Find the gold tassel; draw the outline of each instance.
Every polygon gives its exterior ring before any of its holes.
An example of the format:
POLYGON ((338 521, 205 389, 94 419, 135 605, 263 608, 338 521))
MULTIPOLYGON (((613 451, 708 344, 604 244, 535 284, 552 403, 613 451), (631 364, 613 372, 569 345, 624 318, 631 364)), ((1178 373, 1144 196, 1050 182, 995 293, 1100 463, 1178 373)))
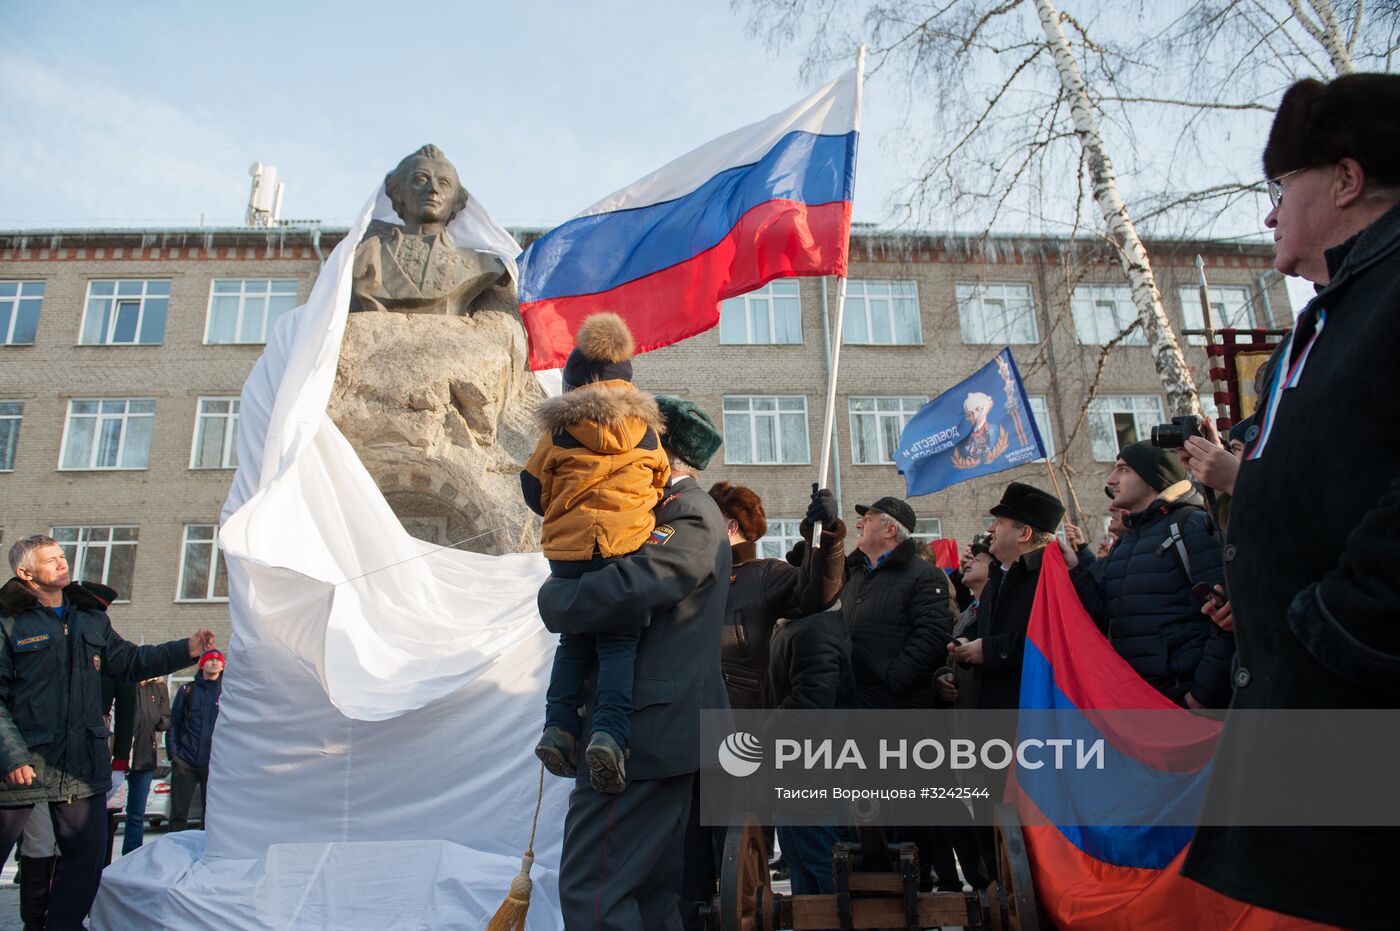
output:
POLYGON ((507 896, 486 927, 486 931, 525 931, 527 913, 533 884, 530 873, 534 860, 533 846, 542 802, 544 767, 541 762, 537 792, 537 799, 532 824, 529 846, 523 856, 521 870, 511 882, 507 896))
POLYGON ((523 858, 521 871, 511 882, 509 893, 487 926, 487 931, 525 931, 527 914, 533 883, 529 875, 534 859, 532 851, 527 851, 523 858))

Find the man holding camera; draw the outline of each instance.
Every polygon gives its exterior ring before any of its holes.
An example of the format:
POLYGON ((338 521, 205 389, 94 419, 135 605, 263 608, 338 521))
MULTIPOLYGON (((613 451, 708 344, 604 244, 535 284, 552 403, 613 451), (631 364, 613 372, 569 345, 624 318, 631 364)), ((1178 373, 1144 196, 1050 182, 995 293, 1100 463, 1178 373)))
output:
POLYGON ((1193 592, 1193 586, 1224 583, 1221 543, 1209 528, 1205 511, 1200 507, 1185 472, 1175 455, 1144 440, 1123 447, 1105 485, 1115 508, 1122 509, 1124 533, 1092 573, 1068 544, 1060 544, 1084 608, 1106 633, 1117 651, 1149 684, 1178 704, 1195 708, 1225 706, 1230 698, 1229 671, 1233 642, 1201 613, 1202 598, 1193 592))

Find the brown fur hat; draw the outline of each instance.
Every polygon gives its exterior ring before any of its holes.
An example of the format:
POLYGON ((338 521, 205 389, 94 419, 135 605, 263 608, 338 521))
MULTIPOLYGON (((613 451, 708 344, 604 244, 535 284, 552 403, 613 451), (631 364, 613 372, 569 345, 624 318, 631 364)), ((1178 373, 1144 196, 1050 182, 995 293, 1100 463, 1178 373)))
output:
POLYGON ((1400 112, 1400 75, 1360 73, 1340 77, 1326 83, 1307 78, 1294 84, 1285 92, 1277 111, 1262 158, 1265 177, 1275 178, 1292 171, 1335 164, 1345 157, 1359 161, 1368 179, 1383 184, 1400 183, 1400 122, 1395 115, 1400 112))
POLYGON ((575 346, 566 361, 562 374, 566 388, 577 388, 594 381, 617 380, 631 381, 633 372, 631 361, 634 349, 633 337, 625 321, 615 313, 601 312, 588 316, 580 326, 575 337, 575 346))
POLYGON ((766 534, 767 527, 765 514, 760 497, 749 488, 721 481, 714 484, 708 492, 726 518, 735 520, 739 526, 739 531, 746 541, 754 543, 766 534))

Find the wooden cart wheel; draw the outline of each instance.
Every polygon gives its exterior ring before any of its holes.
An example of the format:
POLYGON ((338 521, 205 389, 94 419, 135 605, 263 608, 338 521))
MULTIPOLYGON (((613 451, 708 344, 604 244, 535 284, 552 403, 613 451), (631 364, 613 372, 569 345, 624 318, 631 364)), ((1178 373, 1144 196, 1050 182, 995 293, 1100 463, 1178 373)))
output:
POLYGON ((730 826, 727 833, 721 866, 718 905, 721 931, 773 931, 771 900, 771 876, 768 864, 768 853, 763 830, 751 821, 741 826, 730 826))
POLYGON ((999 931, 1040 931, 1040 922, 1028 855, 1018 815, 1010 805, 999 803, 994 809, 997 881, 989 892, 991 926, 999 931))

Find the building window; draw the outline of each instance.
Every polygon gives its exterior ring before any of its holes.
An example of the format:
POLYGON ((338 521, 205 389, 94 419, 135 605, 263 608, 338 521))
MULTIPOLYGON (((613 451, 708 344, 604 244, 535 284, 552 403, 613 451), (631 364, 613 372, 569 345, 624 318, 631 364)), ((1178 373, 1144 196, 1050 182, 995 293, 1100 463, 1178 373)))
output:
POLYGON ((231 397, 221 398, 201 397, 199 401, 190 468, 195 469, 232 469, 238 467, 236 443, 240 405, 240 399, 231 397))
POLYGON ((802 537, 799 530, 801 519, 768 519, 766 534, 758 541, 757 549, 759 557, 784 559, 802 537))
POLYGON ((917 518, 914 531, 910 534, 912 538, 926 544, 942 538, 941 527, 941 518, 917 518))
POLYGON ((155 401, 150 399, 74 399, 70 401, 64 434, 60 468, 80 470, 101 469, 145 469, 148 464, 155 401))
POLYGON ((46 283, 39 281, 12 281, 0 281, 0 345, 29 345, 34 343, 46 283))
MULTIPOLYGON (((1241 287, 1210 287, 1209 294, 1211 307, 1212 327, 1218 330, 1226 328, 1247 329, 1254 327, 1249 289, 1241 287)), ((1179 288, 1185 330, 1204 330, 1199 288, 1179 288)), ((1186 338, 1190 345, 1205 345, 1205 336, 1193 335, 1186 338)))
POLYGON ((1088 416, 1094 459, 1100 462, 1114 462, 1121 448, 1137 441, 1150 438, 1151 427, 1164 421, 1162 398, 1155 395, 1100 396, 1089 403, 1088 416))
POLYGON ((128 602, 131 596, 137 548, 138 528, 134 526, 72 526, 52 528, 52 535, 62 548, 69 564, 71 577, 75 580, 99 582, 117 590, 116 602, 128 602))
MULTIPOLYGON (((1030 395, 1029 399, 1030 409, 1045 449, 1049 457, 1053 460, 1055 453, 1055 448, 1052 428, 1046 396, 1041 395, 1030 395)), ((1044 458, 1033 460, 1042 463, 1044 458)))
POLYGON ((185 525, 184 530, 180 575, 179 601, 228 601, 228 582, 224 559, 217 545, 217 527, 213 525, 185 525))
POLYGON ((850 397, 848 401, 853 464, 890 464, 894 453, 898 448, 900 434, 914 414, 927 403, 927 397, 850 397))
MULTIPOLYGON (((1071 306, 1079 342, 1085 345, 1105 345, 1138 320, 1137 310, 1128 287, 1117 285, 1081 285, 1074 290, 1071 306)), ((1148 345, 1140 324, 1116 345, 1139 346, 1148 345)))
POLYGON ((962 341, 966 344, 1034 344, 1039 342, 1035 310, 1030 286, 1025 284, 961 283, 956 286, 962 341))
POLYGON ((790 278, 772 282, 764 287, 744 295, 726 300, 721 304, 720 329, 720 344, 802 344, 801 318, 798 282, 790 278))
POLYGON ((23 403, 15 401, 0 401, 0 472, 13 471, 14 461, 22 418, 23 403))
POLYGON ((910 281, 852 280, 847 282, 843 340, 847 344, 894 345, 918 345, 922 343, 920 316, 916 283, 910 281))
POLYGON ((725 464, 805 464, 810 462, 805 396, 725 396, 723 401, 725 464))
POLYGON ((297 281, 272 279, 217 279, 212 282, 205 337, 206 344, 264 344, 273 325, 281 316, 297 305, 297 281))
POLYGON ((80 341, 84 345, 118 345, 159 344, 163 341, 169 302, 170 280, 95 280, 89 282, 86 308, 80 341))

